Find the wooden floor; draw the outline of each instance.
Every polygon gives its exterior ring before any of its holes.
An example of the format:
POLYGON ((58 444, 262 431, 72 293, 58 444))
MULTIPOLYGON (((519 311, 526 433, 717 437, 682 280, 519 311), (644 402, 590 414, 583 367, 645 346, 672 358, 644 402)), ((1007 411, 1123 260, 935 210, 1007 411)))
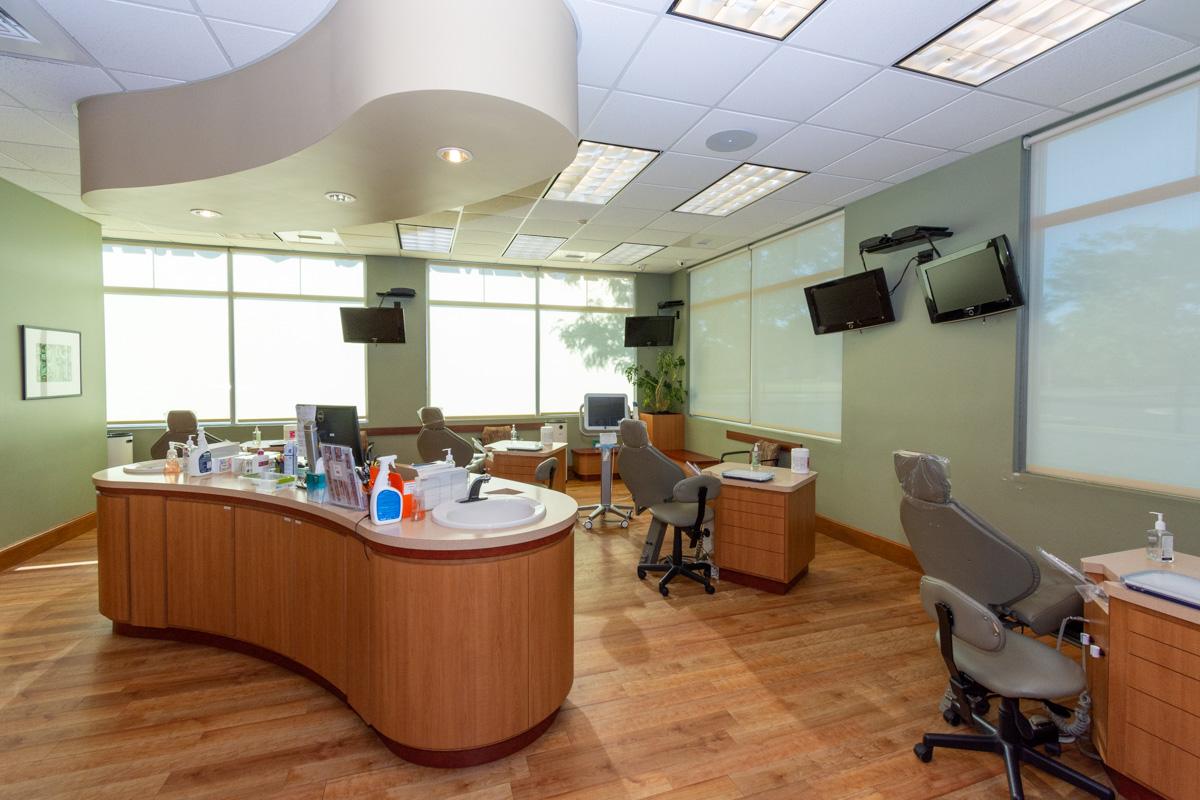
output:
MULTIPOLYGON (((349 708, 303 678, 250 657, 198 646, 114 636, 96 607, 95 533, 80 537, 0 575, 0 798, 474 798, 696 798, 1007 798, 1001 759, 987 754, 937 751, 931 764, 921 764, 910 750, 924 730, 948 731, 936 708, 947 679, 932 637, 934 626, 919 607, 916 573, 822 536, 809 574, 783 598, 722 582, 713 596, 680 579, 662 599, 653 578, 639 582, 634 571, 646 525, 644 516, 625 530, 611 523, 576 532, 576 676, 573 689, 548 734, 515 756, 476 768, 450 771, 414 766, 392 756, 349 708)), ((1030 799, 1086 796, 1027 767, 1022 770, 1030 799)), ((1062 760, 1104 782, 1099 764, 1067 745, 1062 760)), ((581 503, 595 498, 599 484, 570 484, 581 503)))

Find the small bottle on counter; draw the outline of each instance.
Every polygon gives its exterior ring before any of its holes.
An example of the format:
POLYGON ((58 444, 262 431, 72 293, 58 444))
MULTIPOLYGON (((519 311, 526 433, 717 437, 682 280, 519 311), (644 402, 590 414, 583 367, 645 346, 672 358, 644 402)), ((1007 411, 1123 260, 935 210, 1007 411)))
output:
POLYGON ((253 432, 252 438, 255 448, 261 447, 262 441, 262 435, 260 430, 258 426, 256 426, 253 432))
POLYGON ((514 422, 511 427, 510 436, 510 441, 517 441, 519 436, 514 422))
POLYGON ((166 462, 163 469, 164 474, 177 474, 181 472, 181 468, 178 457, 178 452, 173 445, 168 448, 166 458, 166 462))

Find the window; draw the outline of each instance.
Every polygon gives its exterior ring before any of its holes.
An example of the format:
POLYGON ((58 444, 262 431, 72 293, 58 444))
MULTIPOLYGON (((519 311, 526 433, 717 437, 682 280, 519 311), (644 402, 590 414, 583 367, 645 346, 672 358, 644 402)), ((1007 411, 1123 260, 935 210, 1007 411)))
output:
POLYGON ((355 405, 366 414, 364 345, 342 343, 339 308, 345 305, 362 306, 365 267, 362 260, 259 253, 105 244, 103 248, 107 378, 107 415, 110 423, 159 422, 170 409, 189 408, 203 421, 255 421, 291 418, 297 402, 355 405))
POLYGON ((443 408, 447 416, 465 417, 576 413, 585 392, 630 392, 630 387, 616 369, 631 358, 624 346, 624 317, 633 313, 633 277, 446 264, 429 264, 429 403, 443 408), (482 340, 487 341, 488 357, 478 356, 482 340))
POLYGON ((841 336, 813 334, 803 287, 842 276, 844 247, 844 216, 837 215, 743 252, 690 272, 690 407, 693 414, 833 437, 841 436, 841 336))
POLYGON ((1200 275, 1195 256, 1200 250, 1200 85, 1193 84, 1032 144, 1025 464, 1029 471, 1200 496, 1200 461, 1195 454, 1200 442, 1200 275))

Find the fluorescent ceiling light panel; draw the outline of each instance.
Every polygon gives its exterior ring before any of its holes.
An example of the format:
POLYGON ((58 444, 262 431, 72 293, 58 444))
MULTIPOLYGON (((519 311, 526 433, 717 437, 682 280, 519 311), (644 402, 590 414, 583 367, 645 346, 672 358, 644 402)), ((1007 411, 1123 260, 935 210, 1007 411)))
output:
POLYGON ((575 160, 555 180, 545 195, 546 199, 603 204, 610 199, 657 157, 659 152, 584 141, 580 145, 575 160))
POLYGON ((760 199, 808 174, 802 171, 793 171, 750 164, 745 163, 674 210, 678 212, 724 217, 760 199))
POLYGON ((896 66, 975 87, 1088 30, 1142 0, 996 0, 902 60, 896 66))
POLYGON ((647 245, 630 243, 623 243, 595 259, 594 263, 621 265, 631 265, 663 249, 664 246, 647 245))
POLYGON ((455 229, 438 227, 398 225, 397 227, 402 249, 407 250, 447 253, 451 252, 455 229))
POLYGON ((1 8, 0 9, 0 37, 36 43, 40 42, 29 31, 1 8))
POLYGON ((786 38, 824 0, 676 0, 669 13, 757 34, 779 40, 786 38))
POLYGON ((557 250, 567 240, 564 238, 527 235, 517 235, 504 253, 504 257, 534 260, 544 260, 557 250))

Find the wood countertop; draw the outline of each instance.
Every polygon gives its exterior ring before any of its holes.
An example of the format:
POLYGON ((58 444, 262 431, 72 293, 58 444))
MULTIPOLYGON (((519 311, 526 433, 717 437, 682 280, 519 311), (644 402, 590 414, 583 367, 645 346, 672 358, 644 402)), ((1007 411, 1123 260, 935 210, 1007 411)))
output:
POLYGON ((227 499, 287 512, 300 512, 352 530, 363 539, 387 549, 416 550, 443 552, 491 551, 533 543, 558 534, 578 517, 578 505, 571 497, 539 486, 495 478, 484 485, 481 495, 513 496, 519 494, 538 500, 546 506, 546 516, 530 525, 487 531, 457 529, 436 524, 428 512, 422 521, 403 520, 399 523, 380 526, 371 524, 368 512, 311 502, 304 491, 290 488, 270 493, 257 492, 250 482, 228 474, 192 478, 185 473, 175 475, 126 473, 120 466, 96 472, 91 479, 98 490, 121 494, 161 494, 199 501, 219 501, 227 499))
POLYGON ((1103 588, 1110 597, 1115 597, 1132 604, 1200 625, 1200 610, 1185 605, 1127 588, 1120 581, 1120 576, 1148 570, 1166 571, 1200 578, 1200 557, 1189 555, 1176 551, 1174 562, 1158 562, 1147 559, 1144 548, 1082 558, 1081 567, 1083 572, 1104 578, 1103 588))
POLYGON ((723 485, 777 492, 792 492, 805 485, 816 481, 818 473, 811 471, 807 473, 795 473, 789 468, 762 466, 754 468, 758 471, 772 472, 774 477, 771 481, 758 482, 721 477, 722 472, 733 469, 750 469, 749 465, 741 465, 725 462, 702 469, 702 473, 712 475, 721 479, 723 485))

